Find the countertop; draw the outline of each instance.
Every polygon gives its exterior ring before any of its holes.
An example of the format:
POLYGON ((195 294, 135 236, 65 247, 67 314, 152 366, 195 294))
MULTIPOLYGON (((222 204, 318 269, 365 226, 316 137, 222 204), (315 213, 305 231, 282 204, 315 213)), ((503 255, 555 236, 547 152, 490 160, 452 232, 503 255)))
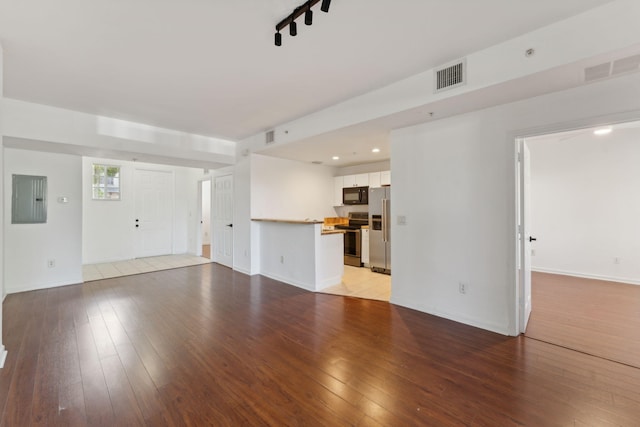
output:
POLYGON ((344 234, 345 232, 345 230, 323 230, 321 233, 321 235, 338 234, 344 234))
POLYGON ((311 220, 307 219, 303 220, 283 219, 256 218, 252 218, 252 221, 271 222, 283 223, 294 224, 322 224, 325 222, 321 220, 311 220))

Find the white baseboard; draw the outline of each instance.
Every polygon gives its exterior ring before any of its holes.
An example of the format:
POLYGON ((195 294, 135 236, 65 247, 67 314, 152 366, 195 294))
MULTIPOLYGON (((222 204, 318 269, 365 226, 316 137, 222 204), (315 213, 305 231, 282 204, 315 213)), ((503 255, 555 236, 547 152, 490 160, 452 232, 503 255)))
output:
POLYGON ((508 326, 473 318, 463 315, 444 311, 436 309, 434 310, 416 303, 415 301, 405 301, 401 299, 392 297, 390 303, 408 308, 425 313, 460 323, 486 330, 507 336, 512 336, 508 330, 508 326))
POLYGON ((538 268, 532 268, 532 272, 537 272, 570 276, 575 277, 600 280, 607 281, 617 282, 636 285, 640 285, 640 280, 636 279, 620 277, 608 276, 577 272, 561 270, 538 268))
POLYGON ((261 272, 260 274, 266 277, 300 288, 310 291, 315 291, 315 287, 311 284, 296 281, 276 274, 261 272))
POLYGON ((17 285, 8 285, 6 288, 6 293, 9 294, 39 290, 52 288, 64 286, 82 284, 84 279, 81 276, 79 279, 73 280, 64 281, 48 283, 33 284, 17 285))

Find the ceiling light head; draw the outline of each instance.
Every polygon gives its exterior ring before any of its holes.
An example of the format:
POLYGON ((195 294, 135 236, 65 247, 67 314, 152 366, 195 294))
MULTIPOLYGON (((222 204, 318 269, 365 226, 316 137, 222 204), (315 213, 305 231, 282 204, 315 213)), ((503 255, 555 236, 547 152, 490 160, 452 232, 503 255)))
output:
POLYGON ((604 128, 600 128, 593 131, 594 135, 601 136, 606 135, 612 132, 612 128, 610 127, 606 127, 604 128))
POLYGON ((310 7, 306 10, 305 15, 305 24, 308 26, 312 25, 313 17, 313 12, 310 7))
POLYGON ((338 156, 333 156, 332 159, 334 160, 338 160, 341 158, 338 156))
POLYGON ((276 32, 275 35, 275 45, 277 46, 281 46, 282 44, 282 36, 280 32, 276 32))
POLYGON ((290 32, 290 36, 295 37, 297 34, 297 25, 295 21, 292 21, 289 25, 290 32))
POLYGON ((378 148, 373 148, 372 151, 372 153, 379 153, 380 151, 380 149, 378 148))
POLYGON ((323 12, 327 13, 329 10, 330 5, 331 1, 332 0, 322 0, 321 9, 323 12))

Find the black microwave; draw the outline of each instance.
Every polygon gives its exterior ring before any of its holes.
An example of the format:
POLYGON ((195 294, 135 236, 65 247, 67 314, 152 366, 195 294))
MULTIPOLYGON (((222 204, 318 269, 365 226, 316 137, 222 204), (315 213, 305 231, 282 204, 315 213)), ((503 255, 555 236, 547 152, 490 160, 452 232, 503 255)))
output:
POLYGON ((368 205, 368 187, 348 187, 343 189, 343 205, 368 205))

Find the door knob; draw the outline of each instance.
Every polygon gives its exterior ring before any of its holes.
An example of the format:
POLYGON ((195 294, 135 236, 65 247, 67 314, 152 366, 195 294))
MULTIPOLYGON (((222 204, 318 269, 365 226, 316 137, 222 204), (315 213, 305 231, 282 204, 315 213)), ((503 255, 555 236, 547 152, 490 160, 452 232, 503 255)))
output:
POLYGON ((233 224, 228 224, 225 226, 229 227, 233 227, 233 224))
POLYGON ((135 227, 138 228, 139 226, 139 224, 136 224, 135 227))
POLYGON ((535 241, 537 241, 537 238, 531 237, 530 235, 529 240, 530 242, 535 241))

